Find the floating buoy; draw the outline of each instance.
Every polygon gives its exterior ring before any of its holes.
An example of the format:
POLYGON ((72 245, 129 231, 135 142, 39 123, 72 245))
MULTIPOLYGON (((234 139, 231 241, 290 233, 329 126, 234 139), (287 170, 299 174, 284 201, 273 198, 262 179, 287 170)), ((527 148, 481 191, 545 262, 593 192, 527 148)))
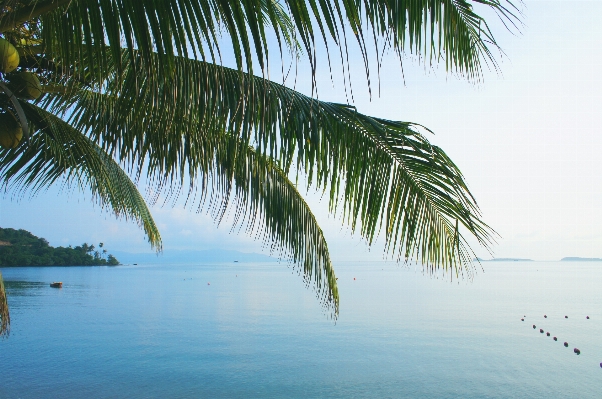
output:
POLYGON ((556 341, 557 341, 557 337, 553 337, 553 340, 556 341))
POLYGON ((548 336, 550 336, 550 333, 548 332, 545 334, 548 336))
POLYGON ((537 328, 536 327, 536 325, 533 325, 533 329, 537 328))
POLYGON ((565 319, 568 319, 568 317, 569 316, 565 315, 565 319))
POLYGON ((207 284, 208 285, 210 285, 209 281, 207 284))
POLYGON ((600 366, 602 369, 602 363, 601 361, 600 366))
POLYGON ((543 333, 544 331, 544 330, 540 328, 540 333, 543 333))
POLYGON ((578 348, 574 348, 574 353, 577 353, 575 354, 580 355, 580 350, 578 348))
POLYGON ((544 318, 547 318, 547 315, 544 314, 544 318))
POLYGON ((524 318, 521 318, 521 321, 524 321, 524 318))
POLYGON ((568 347, 568 342, 564 342, 564 346, 567 347, 568 347))
POLYGON ((588 316, 586 316, 586 319, 590 319, 590 317, 588 316))
POLYGON ((356 280, 355 276, 353 280, 356 280))

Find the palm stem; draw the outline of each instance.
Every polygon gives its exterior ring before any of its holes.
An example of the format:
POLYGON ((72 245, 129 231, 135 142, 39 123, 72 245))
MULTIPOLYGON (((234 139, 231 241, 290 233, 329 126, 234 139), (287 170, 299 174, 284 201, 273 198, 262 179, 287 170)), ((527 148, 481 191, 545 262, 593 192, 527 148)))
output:
POLYGON ((8 336, 10 329, 10 317, 8 303, 2 276, 0 272, 0 336, 8 336))
POLYGON ((34 20, 43 14, 47 13, 71 2, 73 0, 49 0, 47 1, 37 1, 33 4, 29 6, 21 8, 19 10, 12 13, 6 14, 0 23, 0 33, 11 30, 28 21, 34 20))

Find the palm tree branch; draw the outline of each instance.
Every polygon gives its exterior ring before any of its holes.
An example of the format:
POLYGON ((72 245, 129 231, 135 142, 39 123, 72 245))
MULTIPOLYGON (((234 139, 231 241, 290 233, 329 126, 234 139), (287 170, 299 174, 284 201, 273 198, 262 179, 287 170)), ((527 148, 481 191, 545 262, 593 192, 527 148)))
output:
MULTIPOLYGON (((239 140, 235 135, 223 134, 211 155, 213 162, 213 168, 207 171, 201 170, 199 180, 209 180, 211 185, 213 216, 219 222, 230 207, 235 210, 233 228, 245 226, 248 233, 256 231, 262 235, 262 241, 272 243, 271 250, 277 252, 293 264, 299 266, 306 283, 313 285, 322 304, 332 311, 332 316, 337 318, 339 299, 336 279, 324 235, 308 205, 284 171, 272 160, 239 140)), ((190 151, 194 151, 198 141, 193 140, 190 151)), ((204 202, 206 191, 201 193, 200 203, 204 202)))
MULTIPOLYGON (((64 65, 81 64, 83 59, 93 61, 93 55, 108 46, 118 64, 123 44, 130 51, 139 50, 144 60, 154 58, 153 52, 162 54, 160 67, 153 72, 171 68, 173 56, 177 55, 215 61, 220 59, 222 29, 230 38, 230 46, 236 60, 238 68, 252 70, 255 56, 261 69, 266 70, 268 55, 268 39, 266 27, 273 31, 280 45, 296 55, 301 47, 296 39, 295 27, 281 5, 276 0, 265 0, 236 2, 216 0, 202 1, 164 0, 122 0, 118 1, 98 0, 71 0, 67 6, 39 15, 46 52, 54 59, 64 65)), ((103 66, 91 62, 86 66, 97 74, 101 74, 103 66)))
POLYGON ((493 10, 508 27, 520 24, 519 13, 511 0, 426 0, 410 1, 374 0, 302 1, 284 0, 282 5, 276 0, 234 1, 212 0, 204 1, 162 0, 46 0, 16 10, 1 17, 7 30, 17 23, 41 23, 45 50, 51 59, 65 65, 81 64, 84 58, 91 62, 86 67, 100 76, 104 66, 92 63, 93 55, 108 46, 119 66, 122 47, 141 52, 143 63, 149 68, 156 68, 153 52, 162 53, 160 69, 151 69, 154 73, 171 68, 174 56, 193 57, 205 61, 220 62, 223 43, 220 39, 222 30, 230 37, 229 45, 238 69, 253 73, 253 65, 256 61, 262 73, 267 73, 269 32, 273 33, 281 45, 297 55, 302 47, 315 72, 316 31, 320 33, 329 53, 328 40, 333 40, 341 52, 341 61, 345 67, 348 50, 345 31, 352 31, 364 60, 367 76, 370 76, 368 38, 372 34, 379 65, 379 42, 385 47, 390 46, 399 56, 408 51, 431 64, 444 60, 447 69, 472 78, 480 78, 483 61, 498 68, 491 48, 499 48, 487 22, 473 7, 493 10))
MULTIPOLYGON (((71 0, 48 0, 44 1, 34 1, 33 4, 27 4, 17 8, 13 11, 5 14, 0 18, 0 33, 11 30, 24 23, 36 19, 42 15, 48 13, 68 4, 71 0)), ((18 4, 18 1, 9 1, 11 0, 3 2, 9 4, 18 4)), ((4 4, 0 4, 0 6, 4 6, 4 4)))
POLYGON ((33 195, 63 178, 68 185, 74 183, 82 189, 89 186, 93 195, 102 207, 110 207, 115 216, 135 219, 145 232, 152 247, 160 251, 162 246, 159 232, 146 203, 134 184, 116 162, 101 148, 63 120, 32 104, 23 101, 22 105, 28 119, 37 130, 31 137, 28 145, 22 145, 14 149, 0 151, 0 173, 5 187, 20 191, 30 190, 33 195))
MULTIPOLYGON (((309 183, 329 193, 331 212, 341 208, 353 231, 359 225, 361 234, 371 243, 383 226, 389 247, 405 258, 412 256, 427 264, 435 262, 444 269, 470 265, 468 254, 470 250, 456 226, 456 221, 486 247, 491 241, 492 230, 480 220, 480 212, 458 168, 441 149, 430 144, 419 131, 421 127, 413 123, 390 121, 363 115, 350 106, 319 101, 272 82, 217 65, 176 57, 172 76, 146 77, 134 66, 127 66, 118 87, 108 84, 105 94, 83 90, 70 97, 58 95, 48 99, 45 106, 56 112, 69 112, 73 125, 89 134, 109 152, 126 161, 130 168, 140 170, 147 160, 151 176, 170 176, 169 189, 182 184, 187 173, 194 181, 198 170, 209 170, 204 153, 215 147, 223 131, 234 132, 242 142, 254 143, 260 153, 275 159, 288 171, 288 166, 295 162, 299 171, 307 174, 309 183), (193 138, 203 144, 195 151, 186 150, 185 141, 193 138)), ((166 182, 158 179, 158 191, 166 182)))

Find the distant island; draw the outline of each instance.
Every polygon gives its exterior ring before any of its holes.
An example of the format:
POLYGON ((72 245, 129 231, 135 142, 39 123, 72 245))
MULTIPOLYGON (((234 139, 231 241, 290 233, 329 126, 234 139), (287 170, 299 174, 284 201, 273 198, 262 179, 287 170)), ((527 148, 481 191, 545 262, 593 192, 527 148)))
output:
POLYGON ((107 253, 107 249, 102 249, 104 245, 100 242, 98 250, 94 245, 89 245, 85 243, 80 246, 72 247, 51 247, 46 239, 40 238, 25 230, 21 229, 17 230, 10 228, 0 228, 0 267, 21 266, 112 266, 121 264, 113 255, 107 253))
POLYGON ((591 258, 573 257, 565 257, 560 260, 562 261, 578 261, 591 262, 602 261, 602 258, 591 258))
POLYGON ((512 261, 516 262, 521 261, 533 261, 532 259, 512 258, 499 258, 487 259, 482 259, 477 257, 477 258, 474 259, 474 261, 487 262, 497 261, 504 262, 508 262, 512 261))

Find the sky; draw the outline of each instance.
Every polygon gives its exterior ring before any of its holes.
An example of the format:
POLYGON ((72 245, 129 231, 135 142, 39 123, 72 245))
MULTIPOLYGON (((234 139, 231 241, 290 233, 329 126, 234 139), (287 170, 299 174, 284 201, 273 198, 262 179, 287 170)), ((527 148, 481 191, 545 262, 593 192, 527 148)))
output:
MULTIPOLYGON (((380 87, 372 85, 372 98, 368 95, 361 56, 355 47, 351 47, 350 56, 354 105, 362 113, 394 120, 412 121, 426 126, 435 133, 428 139, 443 149, 461 169, 487 223, 500 235, 490 254, 476 244, 473 248, 479 257, 513 257, 540 260, 557 260, 565 256, 602 257, 602 136, 599 132, 602 126, 602 25, 598 23, 602 13, 602 1, 524 1, 521 32, 507 30, 494 19, 490 19, 494 34, 505 53, 497 58, 502 73, 487 69, 481 82, 471 83, 447 73, 441 68, 428 68, 410 57, 403 60, 403 77, 398 59, 392 54, 386 56, 380 74, 380 87)), ((143 232, 133 221, 118 220, 92 203, 90 194, 57 186, 32 198, 17 198, 8 191, 0 200, 0 226, 25 229, 57 246, 104 242, 109 251, 151 252, 143 232)), ((162 234, 165 249, 203 249, 218 248, 265 253, 265 244, 242 233, 231 232, 227 222, 218 227, 208 214, 177 205, 155 206, 151 210, 162 234)), ((384 242, 380 239, 370 247, 357 235, 352 234, 336 215, 328 215, 326 200, 312 190, 302 191, 324 231, 333 261, 354 260, 379 261, 383 259, 384 242)), ((327 101, 348 102, 337 64, 333 64, 333 80, 325 62, 320 62, 316 76, 319 99, 327 101)), ((307 94, 312 93, 307 66, 302 62, 295 88, 307 94)))

